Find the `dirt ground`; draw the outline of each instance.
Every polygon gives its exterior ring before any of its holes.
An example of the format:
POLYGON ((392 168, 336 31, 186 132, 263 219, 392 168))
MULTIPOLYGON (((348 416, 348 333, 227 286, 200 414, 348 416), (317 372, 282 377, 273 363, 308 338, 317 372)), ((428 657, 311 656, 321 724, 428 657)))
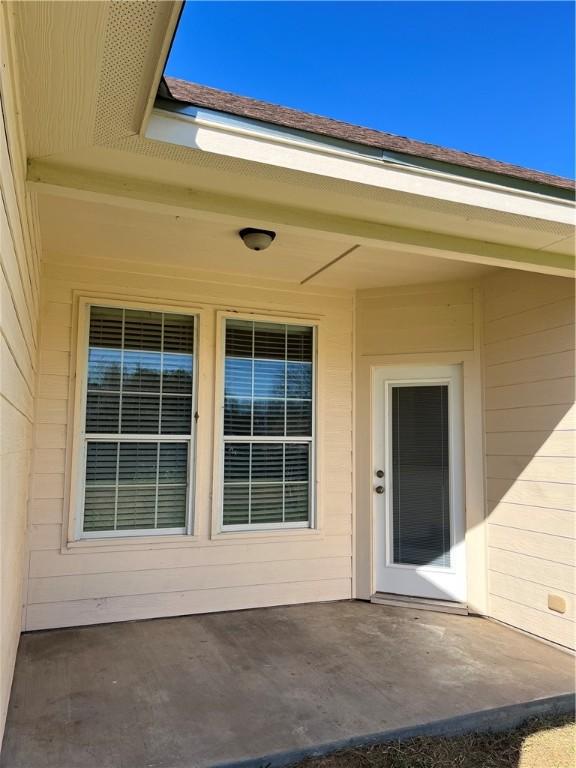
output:
POLYGON ((474 734, 451 738, 433 737, 414 738, 409 740, 346 750, 321 758, 311 758, 299 763, 297 768, 576 768, 576 728, 573 716, 562 715, 529 720, 518 728, 500 733, 474 734))

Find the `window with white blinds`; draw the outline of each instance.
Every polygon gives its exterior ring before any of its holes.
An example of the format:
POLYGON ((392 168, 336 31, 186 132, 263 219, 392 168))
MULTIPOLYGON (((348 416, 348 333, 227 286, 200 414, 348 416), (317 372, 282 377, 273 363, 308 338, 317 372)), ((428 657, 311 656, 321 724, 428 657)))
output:
POLYGON ((309 527, 312 518, 314 394, 314 329, 309 326, 226 319, 225 334, 223 444, 223 527, 227 529, 243 528, 309 527))
POLYGON ((85 465, 83 491, 82 531, 84 536, 127 535, 186 532, 188 520, 194 391, 194 317, 190 315, 92 305, 90 309, 84 432, 85 465))

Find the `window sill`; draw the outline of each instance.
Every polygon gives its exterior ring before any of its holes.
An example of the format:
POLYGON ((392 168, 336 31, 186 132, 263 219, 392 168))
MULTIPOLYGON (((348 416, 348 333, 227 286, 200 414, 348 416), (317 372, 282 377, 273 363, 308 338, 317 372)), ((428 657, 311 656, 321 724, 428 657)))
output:
POLYGON ((322 539, 324 534, 320 529, 302 528, 293 529, 215 532, 208 536, 188 535, 150 536, 124 538, 117 538, 85 539, 70 541, 63 545, 60 550, 61 554, 79 554, 83 552, 117 552, 128 551, 170 549, 193 547, 197 548, 206 547, 224 546, 240 542, 263 542, 303 541, 311 539, 322 539))
POLYGON ((140 549, 158 549, 179 547, 196 544, 200 541, 198 535, 176 534, 163 536, 157 535, 153 536, 113 537, 89 538, 69 541, 62 546, 61 553, 66 554, 77 553, 85 550, 94 551, 128 551, 140 549))
POLYGON ((249 541, 261 540, 268 541, 272 540, 279 541, 284 541, 288 539, 304 540, 310 538, 318 538, 323 536, 322 531, 316 528, 302 528, 266 529, 242 530, 227 531, 223 530, 213 532, 210 539, 215 543, 219 542, 224 543, 228 541, 234 541, 238 540, 249 541))

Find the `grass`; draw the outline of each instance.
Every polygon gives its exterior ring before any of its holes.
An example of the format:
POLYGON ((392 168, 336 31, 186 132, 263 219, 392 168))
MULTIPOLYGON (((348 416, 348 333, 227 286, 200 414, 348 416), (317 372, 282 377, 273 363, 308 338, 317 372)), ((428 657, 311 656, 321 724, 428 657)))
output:
POLYGON ((576 764, 576 729, 573 716, 553 715, 545 718, 534 718, 514 729, 497 733, 473 733, 456 737, 419 737, 400 742, 393 742, 343 750, 321 758, 309 758, 299 763, 296 768, 574 768, 576 764))

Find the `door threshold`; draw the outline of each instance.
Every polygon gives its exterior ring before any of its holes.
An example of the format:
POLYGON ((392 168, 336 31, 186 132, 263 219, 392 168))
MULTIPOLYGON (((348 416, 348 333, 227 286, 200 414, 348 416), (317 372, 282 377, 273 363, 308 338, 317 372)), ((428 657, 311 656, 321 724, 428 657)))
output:
POLYGON ((391 606, 417 609, 464 615, 468 615, 468 605, 464 603, 410 596, 399 595, 390 593, 376 592, 371 598, 371 603, 391 606))

